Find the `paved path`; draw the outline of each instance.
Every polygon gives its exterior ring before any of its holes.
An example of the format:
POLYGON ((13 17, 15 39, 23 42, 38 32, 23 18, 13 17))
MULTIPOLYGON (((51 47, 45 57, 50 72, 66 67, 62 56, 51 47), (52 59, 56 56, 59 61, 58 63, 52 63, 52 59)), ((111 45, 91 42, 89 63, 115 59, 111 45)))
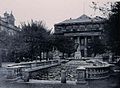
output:
POLYGON ((16 82, 9 82, 3 81, 1 82, 0 80, 0 88, 89 88, 83 85, 78 85, 69 83, 65 84, 58 82, 51 82, 43 81, 34 83, 32 82, 28 83, 16 82))
POLYGON ((9 80, 3 79, 5 78, 0 78, 0 88, 88 88, 88 86, 86 85, 78 85, 74 82, 70 82, 70 81, 66 83, 62 83, 59 81, 54 81, 40 80, 41 81, 35 80, 30 80, 30 82, 26 82, 26 83, 22 81, 17 81, 17 82, 9 80))
POLYGON ((27 83, 26 81, 26 83, 21 81, 22 82, 18 81, 20 82, 9 81, 11 80, 7 81, 9 80, 0 80, 0 88, 116 88, 115 85, 109 86, 113 83, 109 84, 109 81, 107 84, 107 81, 103 81, 103 79, 101 82, 101 79, 98 83, 98 81, 91 81, 88 85, 76 84, 75 82, 69 81, 68 82, 64 84, 65 83, 60 83, 60 81, 53 81, 39 80, 41 81, 33 80, 29 80, 31 81, 27 83))

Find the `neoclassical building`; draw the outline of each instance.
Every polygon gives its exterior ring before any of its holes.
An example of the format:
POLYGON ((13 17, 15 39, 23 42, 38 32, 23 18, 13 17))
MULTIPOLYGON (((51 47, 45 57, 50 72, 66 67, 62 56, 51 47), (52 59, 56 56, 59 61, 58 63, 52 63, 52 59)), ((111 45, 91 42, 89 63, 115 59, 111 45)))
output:
POLYGON ((84 14, 83 15, 75 19, 73 19, 71 18, 59 23, 55 24, 54 27, 55 31, 55 35, 62 35, 71 37, 71 39, 73 39, 75 43, 79 45, 77 51, 77 52, 79 51, 81 53, 82 57, 87 57, 92 55, 91 51, 90 53, 90 48, 89 43, 96 38, 101 38, 103 28, 105 21, 105 19, 101 17, 97 16, 93 18, 90 17, 84 14))

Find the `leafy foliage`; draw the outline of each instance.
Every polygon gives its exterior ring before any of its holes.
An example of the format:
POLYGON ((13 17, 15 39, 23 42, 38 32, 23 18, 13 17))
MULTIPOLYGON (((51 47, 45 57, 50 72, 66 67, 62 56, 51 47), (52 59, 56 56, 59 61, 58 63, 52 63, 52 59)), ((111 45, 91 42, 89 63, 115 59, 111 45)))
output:
POLYGON ((24 41, 27 45, 29 47, 28 51, 29 59, 30 57, 32 61, 33 60, 39 56, 41 57, 41 52, 44 52, 49 51, 50 47, 49 46, 49 39, 50 31, 47 30, 43 24, 42 21, 38 22, 33 22, 33 21, 30 23, 22 25, 22 32, 24 39, 24 41))
POLYGON ((52 48, 52 44, 50 38, 51 40, 50 35, 50 31, 47 30, 43 24, 42 21, 38 22, 35 22, 31 21, 31 23, 26 24, 22 24, 22 30, 17 33, 15 33, 17 34, 13 36, 10 43, 12 43, 9 46, 8 53, 9 51, 8 55, 12 60, 13 61, 19 60, 20 61, 27 61, 32 60, 30 61, 38 59, 39 56, 41 61, 42 57, 41 59, 41 53, 44 52, 49 52, 52 48))
POLYGON ((109 47, 109 48, 111 51, 112 52, 116 55, 120 55, 120 2, 116 2, 116 4, 115 2, 111 9, 111 13, 109 19, 107 21, 107 25, 105 27, 105 33, 108 38, 107 43, 109 47))
POLYGON ((96 54, 101 54, 105 53, 106 48, 103 42, 102 41, 104 40, 97 38, 99 37, 96 38, 93 40, 92 41, 89 45, 91 47, 90 52, 91 52, 95 55, 93 56, 96 56, 96 54))
POLYGON ((64 53, 68 54, 68 56, 73 53, 74 53, 76 49, 75 50, 75 45, 74 41, 69 38, 70 37, 60 36, 56 36, 55 41, 55 45, 59 51, 63 53, 63 59, 64 57, 64 53))

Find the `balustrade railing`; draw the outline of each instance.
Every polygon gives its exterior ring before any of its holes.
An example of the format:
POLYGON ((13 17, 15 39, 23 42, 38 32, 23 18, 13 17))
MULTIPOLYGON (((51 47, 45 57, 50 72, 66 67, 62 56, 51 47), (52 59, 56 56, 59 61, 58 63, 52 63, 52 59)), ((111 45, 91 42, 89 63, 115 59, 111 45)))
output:
POLYGON ((78 73, 78 80, 77 80, 78 82, 80 77, 79 76, 82 76, 82 78, 84 74, 85 75, 84 78, 84 80, 87 79, 85 80, 92 79, 100 79, 109 77, 110 73, 110 66, 108 65, 104 66, 93 66, 87 67, 83 67, 85 70, 83 73, 79 73, 83 70, 79 69, 82 67, 79 67, 78 66, 77 71, 79 74, 78 73))
POLYGON ((59 61, 57 60, 51 60, 49 61, 34 62, 28 62, 20 63, 9 66, 7 67, 20 66, 25 66, 27 68, 33 68, 34 67, 47 65, 59 63, 59 61))
MULTIPOLYGON (((7 78, 15 78, 21 76, 23 72, 29 72, 29 71, 32 71, 32 69, 33 69, 35 68, 38 67, 38 69, 37 70, 39 70, 39 66, 41 68, 43 67, 44 68, 46 66, 46 67, 49 67, 53 65, 59 64, 60 62, 58 60, 42 61, 41 62, 25 62, 25 63, 18 63, 18 64, 15 64, 7 67, 7 72, 8 74, 7 74, 7 78)), ((36 69, 35 69, 36 70, 36 69)), ((33 71, 34 71, 34 70, 33 71)))
POLYGON ((103 66, 99 67, 95 66, 97 67, 85 67, 86 69, 86 74, 85 72, 86 76, 86 79, 99 79, 108 77, 110 74, 110 67, 108 66, 103 66))

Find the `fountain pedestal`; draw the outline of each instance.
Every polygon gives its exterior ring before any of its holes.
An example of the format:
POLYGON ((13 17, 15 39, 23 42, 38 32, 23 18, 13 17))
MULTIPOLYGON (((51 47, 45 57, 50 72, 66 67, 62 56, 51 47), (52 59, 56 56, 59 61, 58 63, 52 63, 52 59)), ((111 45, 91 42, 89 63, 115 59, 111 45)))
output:
POLYGON ((75 59, 81 59, 82 58, 81 53, 80 44, 79 44, 76 52, 75 53, 75 59))
POLYGON ((81 59, 82 58, 81 53, 82 52, 78 51, 76 52, 75 53, 75 59, 81 59))

